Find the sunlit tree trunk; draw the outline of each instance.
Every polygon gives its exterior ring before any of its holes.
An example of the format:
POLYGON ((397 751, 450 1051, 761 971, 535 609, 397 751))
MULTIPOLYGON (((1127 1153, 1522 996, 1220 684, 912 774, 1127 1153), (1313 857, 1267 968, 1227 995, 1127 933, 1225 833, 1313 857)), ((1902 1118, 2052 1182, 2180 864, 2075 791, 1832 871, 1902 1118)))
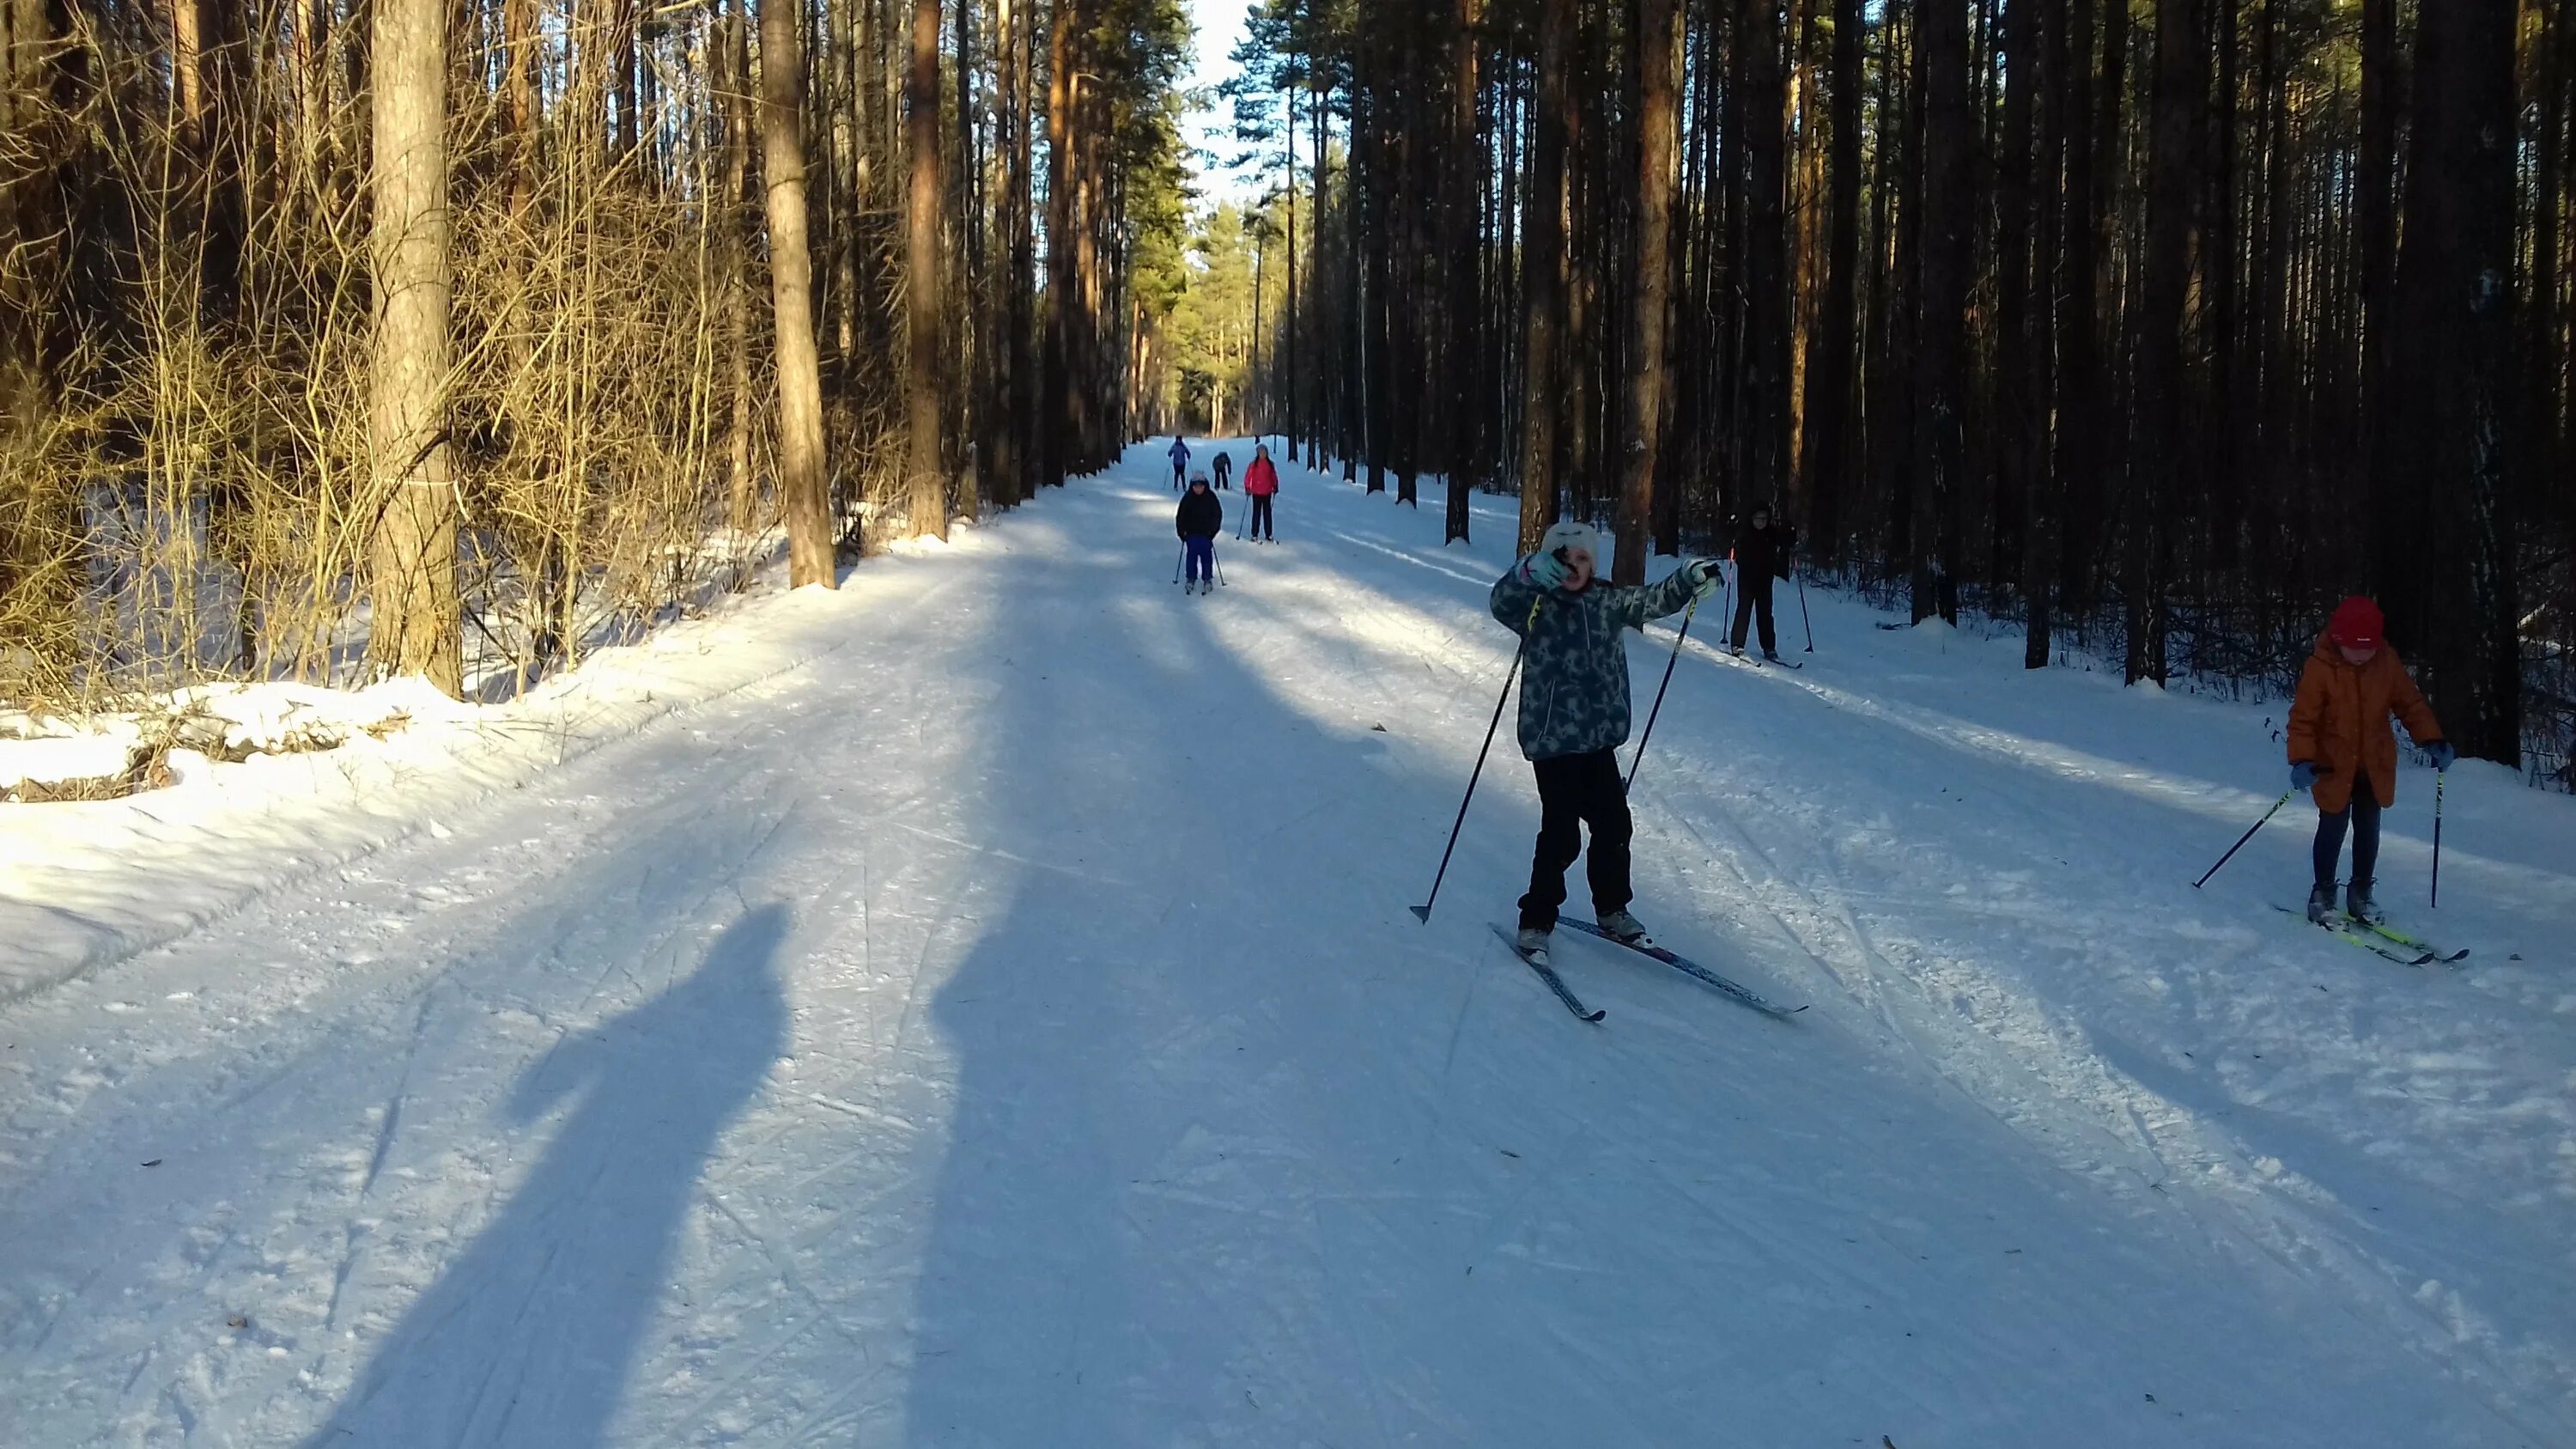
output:
POLYGON ((812 271, 808 238, 802 124, 801 16, 794 0, 761 0, 762 129, 777 381, 780 396, 779 471, 781 501, 789 535, 791 584, 837 587, 833 534, 828 502, 817 339, 811 301, 812 271))
POLYGON ((1674 75, 1680 42, 1678 0, 1641 0, 1637 59, 1640 81, 1636 269, 1625 395, 1623 448, 1612 576, 1614 583, 1643 583, 1658 465, 1662 410, 1669 372, 1665 336, 1670 294, 1671 203, 1678 141, 1674 75))
POLYGON ((947 480, 942 455, 941 343, 942 297, 940 286, 943 189, 940 162, 939 0, 914 0, 907 91, 910 168, 906 265, 908 353, 906 473, 913 533, 945 538, 948 513, 947 480))
POLYGON ((370 658, 385 675, 420 675, 453 696, 462 690, 461 613, 457 574, 457 501, 446 410, 451 367, 449 230, 446 145, 447 19, 441 0, 375 0, 371 61, 374 127, 372 260, 376 317, 369 436, 372 481, 379 508, 372 552, 370 658))

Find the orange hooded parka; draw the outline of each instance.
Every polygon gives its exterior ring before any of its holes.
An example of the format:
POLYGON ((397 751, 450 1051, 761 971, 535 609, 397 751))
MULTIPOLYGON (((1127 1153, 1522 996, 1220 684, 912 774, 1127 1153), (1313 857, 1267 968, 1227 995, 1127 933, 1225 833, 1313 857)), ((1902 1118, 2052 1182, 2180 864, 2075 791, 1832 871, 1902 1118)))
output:
POLYGON ((2366 771, 2381 806, 2394 804, 2397 749, 2389 718, 2394 712, 2418 746, 2442 737, 2441 727, 2395 650, 2383 643, 2367 662, 2356 666, 2345 660, 2330 633, 2321 636, 2303 671, 2287 726, 2288 762, 2313 761, 2320 774, 2311 794, 2319 811, 2329 815, 2341 814, 2349 806, 2357 773, 2366 771))

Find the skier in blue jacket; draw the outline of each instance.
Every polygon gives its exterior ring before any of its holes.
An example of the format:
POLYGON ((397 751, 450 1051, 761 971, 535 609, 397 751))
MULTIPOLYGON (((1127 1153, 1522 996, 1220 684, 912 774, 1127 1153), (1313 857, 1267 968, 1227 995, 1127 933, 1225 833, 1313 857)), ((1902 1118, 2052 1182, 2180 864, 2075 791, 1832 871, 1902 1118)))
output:
POLYGON ((1566 897, 1565 872, 1584 851, 1583 826, 1591 827, 1587 873, 1598 923, 1605 934, 1628 945, 1652 945, 1645 928, 1629 910, 1631 817, 1614 751, 1630 735, 1631 707, 1624 633, 1716 593, 1721 576, 1714 560, 1692 560, 1655 585, 1625 588, 1596 581, 1601 542, 1596 529, 1567 520, 1548 529, 1537 552, 1519 560, 1492 588, 1491 612, 1525 641, 1517 738, 1536 775, 1542 810, 1529 889, 1520 901, 1517 946, 1530 960, 1547 964, 1549 938, 1566 897))
POLYGON ((1173 465, 1174 477, 1173 487, 1175 491, 1183 490, 1192 453, 1182 436, 1176 435, 1167 453, 1173 465))

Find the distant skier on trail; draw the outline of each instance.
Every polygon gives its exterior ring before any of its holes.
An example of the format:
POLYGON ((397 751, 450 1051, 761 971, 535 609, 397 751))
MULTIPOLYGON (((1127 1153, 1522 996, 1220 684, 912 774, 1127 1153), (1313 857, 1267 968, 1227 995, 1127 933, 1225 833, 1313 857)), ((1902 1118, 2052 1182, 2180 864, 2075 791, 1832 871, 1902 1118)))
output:
POLYGON ((1537 552, 1516 562, 1491 590, 1493 615, 1525 640, 1517 738, 1533 767, 1543 810, 1528 893, 1519 900, 1518 949, 1536 964, 1547 965, 1549 939, 1566 896, 1565 872, 1584 851, 1583 826, 1591 828, 1587 873, 1597 920, 1604 934, 1627 945, 1650 945, 1645 927, 1629 912, 1631 819, 1614 751, 1628 738, 1632 711, 1623 631, 1677 612, 1717 590, 1720 576, 1714 560, 1691 560, 1655 586, 1623 587, 1595 582, 1601 541, 1596 529, 1568 520, 1548 528, 1537 552))
POLYGON ((1265 443, 1257 446, 1254 457, 1243 473, 1244 491, 1249 498, 1251 510, 1248 526, 1249 536, 1258 542, 1274 542, 1273 501, 1279 489, 1278 475, 1265 443))
POLYGON ((2306 913, 2312 922, 2328 924, 2335 902, 2336 870, 2348 828, 2353 839, 2352 872, 2345 900, 2346 915, 2371 926, 2385 923, 2371 896, 2382 809, 2394 803, 2396 744, 2390 721, 2393 713, 2441 771, 2457 759, 2432 711, 2394 649, 2385 644, 2383 612, 2371 599, 2355 596, 2339 605, 2305 665, 2288 719, 2287 749, 2292 787, 2309 789, 2321 816, 2313 848, 2313 884, 2306 913))
POLYGON ((1775 578, 1788 578, 1789 560, 1794 544, 1794 529, 1773 527, 1770 507, 1758 503, 1750 513, 1750 526, 1738 539, 1734 555, 1737 563, 1738 599, 1729 637, 1730 652, 1741 656, 1747 635, 1748 620, 1758 616, 1759 638, 1764 659, 1779 663, 1774 619, 1772 586, 1775 578))
POLYGON ((1228 452, 1220 450, 1213 456, 1212 469, 1216 488, 1220 491, 1230 489, 1234 471, 1232 461, 1228 452))
POLYGON ((1188 490, 1176 513, 1176 530, 1185 545, 1186 571, 1185 592, 1207 593, 1213 590, 1213 543, 1222 526, 1222 505, 1210 490, 1207 476, 1203 472, 1191 478, 1188 490))
POLYGON ((1168 453, 1173 466, 1174 476, 1173 486, 1176 491, 1183 488, 1192 454, 1184 439, 1176 433, 1168 453))

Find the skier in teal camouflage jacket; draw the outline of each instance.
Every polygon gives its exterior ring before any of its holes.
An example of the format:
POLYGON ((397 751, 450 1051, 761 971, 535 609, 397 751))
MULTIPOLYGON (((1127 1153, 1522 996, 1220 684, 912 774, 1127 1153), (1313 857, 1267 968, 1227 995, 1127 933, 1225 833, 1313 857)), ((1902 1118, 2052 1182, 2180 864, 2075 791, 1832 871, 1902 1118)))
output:
POLYGON ((1631 731, 1631 701, 1623 633, 1715 593, 1720 578, 1714 561, 1694 559, 1654 586, 1624 587, 1595 582, 1600 536, 1588 525, 1568 521, 1549 528, 1537 552, 1518 561, 1491 591, 1492 613, 1523 639, 1518 739, 1536 774, 1543 812, 1529 891, 1519 901, 1519 944, 1524 954, 1545 963, 1549 937, 1566 897, 1564 874, 1583 851, 1583 826, 1592 832, 1586 868, 1597 919, 1605 933, 1630 944, 1651 944, 1641 923, 1629 912, 1631 820, 1614 752, 1631 731))

